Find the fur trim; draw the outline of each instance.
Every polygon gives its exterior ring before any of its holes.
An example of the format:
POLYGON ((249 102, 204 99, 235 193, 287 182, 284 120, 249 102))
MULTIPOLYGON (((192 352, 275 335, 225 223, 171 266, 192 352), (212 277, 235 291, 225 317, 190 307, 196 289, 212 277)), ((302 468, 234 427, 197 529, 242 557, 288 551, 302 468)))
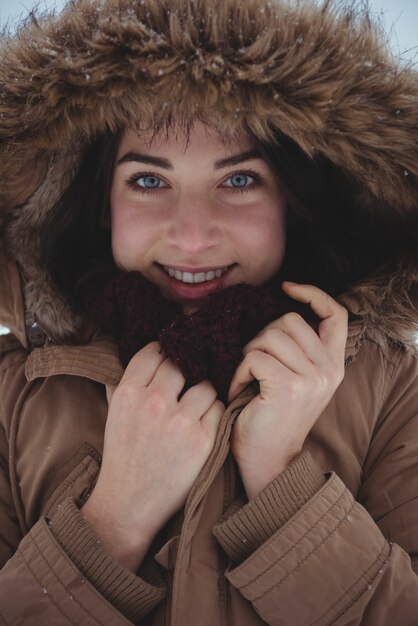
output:
MULTIPOLYGON (((270 138, 273 129, 279 129, 298 143, 307 154, 321 153, 346 172, 358 189, 364 209, 378 220, 388 215, 418 220, 418 74, 393 59, 366 12, 355 11, 354 4, 324 1, 321 8, 309 1, 292 3, 274 0, 73 0, 61 14, 29 19, 12 39, 5 33, 0 49, 0 169, 2 176, 0 225, 7 222, 3 230, 3 244, 24 269, 26 305, 53 337, 62 340, 75 333, 79 322, 40 267, 35 231, 73 177, 80 153, 94 136, 106 130, 116 130, 137 120, 140 125, 159 127, 172 117, 186 127, 202 112, 228 138, 245 123, 261 138, 270 138), (51 163, 45 179, 25 205, 16 207, 16 199, 26 193, 28 162, 51 163)), ((400 266, 357 286, 344 298, 376 327, 383 326, 400 339, 411 320, 417 320, 417 258, 400 260, 400 266)))
POLYGON ((75 315, 62 295, 58 293, 51 281, 50 277, 40 263, 40 255, 39 240, 36 236, 37 228, 58 201, 76 173, 78 162, 78 154, 74 153, 68 154, 64 151, 53 157, 45 179, 25 205, 15 209, 12 216, 5 230, 9 251, 14 251, 14 258, 22 269, 24 281, 23 289, 26 308, 33 314, 41 327, 48 335, 52 335, 56 339, 65 339, 76 333, 80 327, 81 320, 75 315))

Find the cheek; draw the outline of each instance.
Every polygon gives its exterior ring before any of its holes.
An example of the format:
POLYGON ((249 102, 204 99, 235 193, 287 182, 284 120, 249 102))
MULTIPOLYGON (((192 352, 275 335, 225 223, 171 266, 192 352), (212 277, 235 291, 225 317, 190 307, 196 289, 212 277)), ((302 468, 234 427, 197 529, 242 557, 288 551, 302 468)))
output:
POLYGON ((152 238, 152 229, 141 216, 137 212, 127 205, 121 206, 116 203, 112 206, 111 217, 111 238, 113 258, 117 264, 122 266, 126 269, 135 269, 146 253, 149 247, 149 243, 152 238))
POLYGON ((246 233, 247 242, 253 249, 268 250, 270 254, 276 250, 280 250, 285 247, 286 237, 286 223, 284 210, 278 210, 277 207, 272 207, 270 210, 265 208, 264 210, 256 211, 251 219, 246 220, 244 226, 246 233))
POLYGON ((245 233, 241 232, 239 236, 242 243, 242 248, 245 252, 246 257, 250 263, 250 271, 253 280, 258 283, 262 283, 271 278, 278 270, 284 258, 286 242, 286 223, 284 206, 278 209, 276 205, 269 209, 265 207, 261 210, 255 213, 253 218, 246 220, 244 227, 245 233))

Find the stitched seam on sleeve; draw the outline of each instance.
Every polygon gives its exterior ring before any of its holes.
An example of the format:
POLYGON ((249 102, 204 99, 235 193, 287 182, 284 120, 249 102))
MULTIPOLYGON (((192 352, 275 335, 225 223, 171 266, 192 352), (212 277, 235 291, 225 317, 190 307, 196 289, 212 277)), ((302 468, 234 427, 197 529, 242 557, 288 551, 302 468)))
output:
MULTIPOLYGON (((39 546, 32 535, 28 534, 29 537, 36 547, 39 553, 47 564, 49 568, 68 595, 68 590, 58 574, 55 570, 52 565, 42 552, 39 546)), ((79 601, 74 595, 73 597, 73 601, 90 616, 94 623, 101 624, 87 608, 82 604, 79 601)), ((76 566, 73 564, 74 568, 76 566)))
MULTIPOLYGON (((296 549, 296 548, 305 538, 323 519, 327 515, 336 507, 340 501, 345 495, 345 491, 343 491, 338 498, 334 504, 331 508, 326 510, 316 521, 313 525, 308 528, 295 544, 294 544, 275 561, 272 563, 265 569, 261 572, 248 583, 240 587, 241 590, 246 588, 251 585, 255 582, 262 576, 272 569, 275 565, 285 558, 290 552, 296 549)), ((343 521, 347 515, 354 505, 346 512, 344 512, 344 516, 341 521, 343 521)))
MULTIPOLYGON (((17 551, 34 578, 40 586, 41 589, 45 588, 44 585, 38 577, 26 559, 21 549, 19 547, 17 551)), ((57 604, 48 592, 47 596, 49 600, 55 607, 73 626, 77 626, 77 624, 71 620, 71 619, 61 607, 57 604)), ((38 550, 42 557, 46 560, 44 556, 40 552, 38 546, 36 546, 38 550)))
MULTIPOLYGON (((319 623, 328 613, 332 612, 332 610, 344 597, 349 595, 350 591, 362 580, 369 581, 370 571, 378 565, 380 569, 387 560, 390 554, 390 549, 385 539, 383 548, 377 557, 368 568, 364 570, 360 576, 356 580, 327 610, 327 611, 316 620, 309 625, 314 626, 319 623)), ((363 587, 356 595, 355 597, 349 599, 349 602, 332 618, 333 622, 337 619, 353 604, 358 600, 365 591, 367 587, 363 587)))
MULTIPOLYGON (((255 602, 261 599, 266 595, 272 590, 279 587, 283 582, 287 578, 299 568, 309 558, 337 531, 341 524, 345 521, 348 514, 354 509, 355 503, 354 503, 348 511, 344 513, 344 517, 340 519, 336 526, 332 530, 328 535, 318 544, 302 559, 296 564, 294 568, 284 575, 280 580, 276 582, 270 587, 266 590, 260 595, 252 599, 251 601, 255 602)), ((295 549, 298 544, 301 540, 293 546, 288 552, 295 549)), ((284 557, 282 557, 276 561, 275 564, 279 562, 284 557)), ((311 530, 315 527, 313 526, 310 530, 311 530)))
POLYGON ((64 479, 63 483, 56 488, 51 495, 47 502, 45 503, 44 510, 46 510, 46 506, 48 503, 48 512, 50 512, 55 506, 60 498, 64 497, 68 497, 68 494, 71 494, 72 487, 85 472, 91 482, 95 472, 91 470, 92 461, 88 459, 88 462, 83 465, 83 461, 80 463, 81 467, 74 468, 75 475, 69 480, 64 479), (58 491, 58 493, 54 492, 58 491), (53 495, 54 497, 52 501, 53 495))

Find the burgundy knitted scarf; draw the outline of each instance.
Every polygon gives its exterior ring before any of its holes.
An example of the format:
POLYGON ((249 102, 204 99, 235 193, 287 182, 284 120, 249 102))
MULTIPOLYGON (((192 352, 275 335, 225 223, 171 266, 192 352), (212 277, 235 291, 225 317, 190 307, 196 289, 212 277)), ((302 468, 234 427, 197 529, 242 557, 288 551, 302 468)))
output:
POLYGON ((121 363, 125 367, 135 353, 151 341, 158 340, 165 353, 181 370, 186 380, 185 389, 208 378, 217 390, 219 398, 225 402, 232 377, 242 357, 242 348, 269 323, 290 311, 296 311, 308 320, 317 319, 308 306, 294 301, 281 291, 279 281, 269 286, 257 287, 242 283, 213 292, 202 307, 191 315, 184 314, 180 305, 163 297, 156 286, 138 272, 111 271, 97 275, 83 286, 83 298, 88 313, 101 329, 112 336, 118 343, 121 363))

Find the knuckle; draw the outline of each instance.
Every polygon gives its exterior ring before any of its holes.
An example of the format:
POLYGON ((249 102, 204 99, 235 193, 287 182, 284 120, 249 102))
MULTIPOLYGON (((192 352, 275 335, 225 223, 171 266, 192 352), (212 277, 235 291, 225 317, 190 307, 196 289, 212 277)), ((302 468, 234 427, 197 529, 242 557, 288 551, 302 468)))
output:
POLYGON ((166 413, 168 405, 166 395, 161 387, 156 387, 151 390, 149 390, 146 398, 143 404, 144 410, 147 414, 152 415, 159 416, 166 413))
POLYGON ((331 382, 330 378, 330 374, 324 371, 320 370, 316 375, 315 380, 316 387, 322 390, 325 390, 329 388, 331 382))
POLYGON ((162 352, 160 345, 157 341, 154 341, 149 343, 133 355, 127 366, 126 371, 129 374, 134 369, 139 367, 143 362, 143 360, 149 358, 153 354, 162 352))
POLYGON ((336 313, 339 316, 344 319, 347 318, 348 320, 349 313, 347 308, 336 300, 330 299, 332 300, 328 303, 336 313))
POLYGON ((205 379, 195 386, 200 388, 198 389, 206 396, 216 396, 216 391, 213 385, 210 381, 205 379))
POLYGON ((155 340, 147 344, 141 351, 145 351, 145 350, 153 352, 157 352, 160 353, 162 349, 158 341, 155 340))
POLYGON ((349 314, 349 312, 347 308, 336 300, 328 296, 329 299, 327 305, 331 308, 337 312, 337 314, 343 318, 348 320, 349 314))
POLYGON ((203 403, 207 404, 208 402, 212 403, 215 399, 217 395, 216 390, 212 383, 208 380, 204 380, 197 384, 192 387, 193 395, 198 394, 199 398, 203 403))
POLYGON ((221 400, 217 399, 214 404, 214 408, 218 414, 222 415, 225 409, 225 405, 224 404, 221 400))
POLYGON ((281 329, 273 327, 270 327, 265 330, 264 334, 264 338, 270 342, 271 341, 275 339, 278 335, 284 333, 281 329))
POLYGON ((202 456, 206 458, 210 453, 213 447, 214 442, 214 438, 213 434, 208 434, 200 439, 198 444, 198 448, 197 452, 199 453, 199 456, 202 456))
POLYGON ((333 389, 337 388, 342 381, 345 373, 344 366, 340 367, 330 364, 325 371, 321 372, 321 378, 320 382, 321 386, 325 387, 329 387, 333 389))
POLYGON ((294 311, 292 311, 287 314, 288 315, 288 319, 293 323, 298 323, 302 321, 304 321, 303 320, 302 316, 298 313, 294 311))
POLYGON ((173 427, 175 424, 175 429, 177 433, 183 433, 189 430, 192 421, 190 412, 182 408, 177 411, 173 420, 173 427))
POLYGON ((301 315, 295 311, 291 311, 291 312, 285 314, 281 319, 283 323, 287 325, 291 325, 300 324, 301 321, 304 321, 301 315))
POLYGON ((265 349, 260 347, 252 351, 248 356, 248 361, 252 364, 259 362, 260 358, 261 357, 265 356, 266 352, 266 350, 265 349))
POLYGON ((159 352, 160 348, 159 344, 156 340, 147 344, 137 352, 135 356, 132 358, 140 357, 145 355, 149 353, 152 353, 159 352))
POLYGON ((305 385, 305 381, 303 381, 301 377, 293 376, 289 378, 287 385, 287 387, 288 391, 291 396, 298 397, 304 390, 305 385))
POLYGON ((241 363, 236 373, 237 373, 238 377, 248 369, 252 369, 251 368, 256 362, 258 358, 258 354, 260 353, 260 350, 256 349, 254 349, 247 353, 247 354, 241 363))

